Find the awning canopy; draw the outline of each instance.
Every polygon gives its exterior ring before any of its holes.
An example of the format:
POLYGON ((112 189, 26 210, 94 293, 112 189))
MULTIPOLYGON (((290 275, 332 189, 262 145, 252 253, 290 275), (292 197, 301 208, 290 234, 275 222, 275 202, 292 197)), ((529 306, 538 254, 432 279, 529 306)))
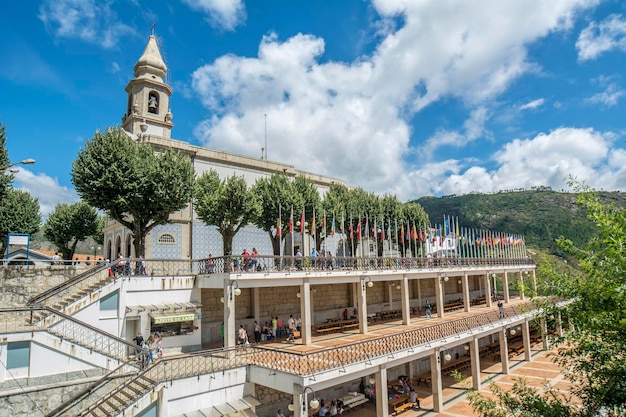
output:
POLYGON ((210 407, 185 413, 176 417, 258 417, 252 409, 252 408, 262 404, 257 399, 251 396, 247 396, 242 399, 238 399, 210 407))
POLYGON ((201 319, 202 315, 199 313, 190 312, 192 313, 177 314, 169 313, 151 313, 150 316, 152 317, 154 324, 172 323, 177 322, 191 321, 201 319))
POLYGON ((156 304, 148 304, 131 306, 127 306, 126 309, 127 316, 137 316, 144 312, 149 312, 151 316, 154 315, 164 314, 171 315, 178 315, 194 313, 200 308, 202 307, 202 304, 193 302, 182 302, 178 303, 156 304))

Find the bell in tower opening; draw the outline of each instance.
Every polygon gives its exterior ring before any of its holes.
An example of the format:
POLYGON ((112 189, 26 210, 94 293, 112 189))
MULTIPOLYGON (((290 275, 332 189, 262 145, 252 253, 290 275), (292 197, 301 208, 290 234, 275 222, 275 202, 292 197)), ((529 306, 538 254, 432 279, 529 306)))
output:
POLYGON ((155 92, 151 92, 149 93, 148 104, 148 111, 151 113, 158 114, 158 104, 159 106, 158 99, 158 94, 155 92))

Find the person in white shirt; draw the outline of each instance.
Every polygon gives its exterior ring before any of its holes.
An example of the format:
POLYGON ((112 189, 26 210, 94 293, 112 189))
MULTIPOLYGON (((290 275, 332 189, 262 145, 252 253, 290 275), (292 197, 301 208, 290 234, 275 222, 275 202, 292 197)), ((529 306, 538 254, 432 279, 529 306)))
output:
POLYGON ((238 331, 238 334, 239 344, 245 344, 248 340, 247 333, 242 324, 240 327, 238 331))

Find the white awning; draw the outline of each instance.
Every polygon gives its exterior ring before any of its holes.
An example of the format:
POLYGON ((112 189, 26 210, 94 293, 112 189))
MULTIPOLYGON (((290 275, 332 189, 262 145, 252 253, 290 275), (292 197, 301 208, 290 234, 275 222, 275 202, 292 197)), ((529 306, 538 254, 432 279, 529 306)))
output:
POLYGON ((251 396, 248 396, 243 399, 232 400, 225 403, 202 409, 184 413, 176 417, 258 417, 252 409, 252 408, 262 404, 257 399, 251 396))
POLYGON ((202 307, 202 304, 193 302, 180 302, 182 303, 152 304, 128 306, 126 308, 127 317, 130 316, 137 316, 143 312, 150 312, 151 315, 166 314, 186 314, 195 313, 198 309, 202 307))

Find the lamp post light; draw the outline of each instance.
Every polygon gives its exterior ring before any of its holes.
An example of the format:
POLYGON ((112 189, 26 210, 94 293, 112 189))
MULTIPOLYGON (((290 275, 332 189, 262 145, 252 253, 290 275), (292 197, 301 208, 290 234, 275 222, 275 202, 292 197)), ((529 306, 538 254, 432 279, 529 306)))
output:
MULTIPOLYGON (((29 158, 18 162, 10 164, 1 168, 0 171, 4 172, 5 171, 17 165, 29 165, 37 163, 34 159, 30 158, 29 158)), ((17 172, 17 169, 13 170, 11 170, 12 173, 17 172)))
POLYGON ((303 392, 303 398, 302 409, 303 413, 306 413, 307 411, 306 396, 308 390, 312 393, 312 398, 309 404, 309 405, 312 410, 316 410, 319 406, 319 402, 316 397, 315 392, 311 387, 306 387, 303 392))

